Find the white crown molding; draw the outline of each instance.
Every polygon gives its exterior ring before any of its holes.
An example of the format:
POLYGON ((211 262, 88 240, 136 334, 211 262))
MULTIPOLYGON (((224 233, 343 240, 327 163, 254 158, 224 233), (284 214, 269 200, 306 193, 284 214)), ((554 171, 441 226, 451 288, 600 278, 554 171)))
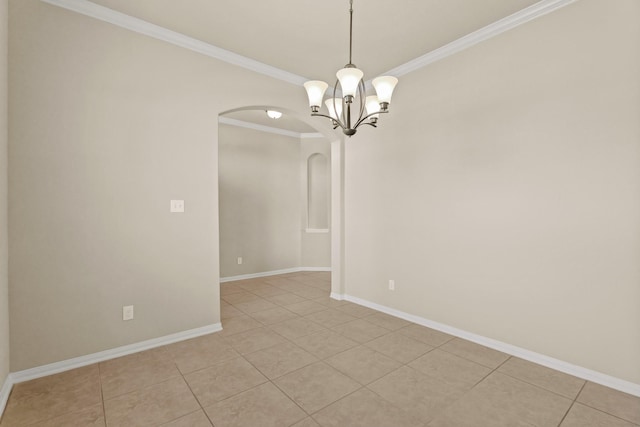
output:
MULTIPOLYGON (((542 16, 552 12, 579 0, 543 0, 524 9, 506 17, 421 56, 392 69, 383 74, 398 77, 417 70, 475 45, 542 16)), ((370 85, 370 81, 366 82, 370 85)))
POLYGON ((223 283, 256 278, 266 277, 283 274, 301 272, 311 272, 315 271, 322 272, 330 272, 332 267, 295 267, 291 268, 271 271, 232 276, 220 278, 219 282, 223 283))
POLYGON ((589 369, 509 344, 470 332, 401 311, 346 294, 331 293, 331 298, 338 300, 345 300, 427 327, 461 338, 471 341, 476 343, 531 362, 611 388, 636 396, 640 397, 640 385, 589 369))
POLYGON ((325 138, 321 133, 300 133, 284 129, 277 128, 244 121, 223 116, 219 116, 219 123, 225 124, 238 127, 246 128, 258 131, 275 134, 282 135, 299 139, 312 138, 325 138))
MULTIPOLYGON (((235 65, 296 85, 304 85, 306 78, 235 53, 185 35, 85 0, 41 0, 41 1, 60 7, 160 40, 191 50, 216 59, 235 65)), ((399 77, 445 58, 516 27, 570 4, 579 0, 542 0, 537 3, 458 39, 446 45, 396 67, 382 74, 399 77)), ((367 89, 371 89, 371 81, 366 81, 367 89)), ((316 138, 315 134, 308 134, 314 136, 303 136, 303 138, 316 138)))
POLYGON ((319 132, 315 132, 311 133, 300 133, 300 138, 303 139, 309 139, 326 138, 326 136, 319 132))
POLYGON ((306 78, 243 56, 182 34, 91 2, 87 0, 41 0, 41 1, 97 19, 138 33, 182 47, 219 60, 296 85, 304 85, 306 78))

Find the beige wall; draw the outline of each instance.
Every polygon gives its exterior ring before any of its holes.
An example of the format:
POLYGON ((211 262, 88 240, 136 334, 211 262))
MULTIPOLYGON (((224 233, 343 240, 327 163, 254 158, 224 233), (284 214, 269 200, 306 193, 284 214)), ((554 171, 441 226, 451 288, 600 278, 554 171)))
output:
POLYGON ((7 115, 8 111, 7 88, 8 77, 7 70, 8 48, 8 0, 0 0, 0 388, 9 373, 9 316, 8 293, 8 236, 7 213, 7 161, 8 127, 7 115))
POLYGON ((221 124, 219 128, 219 201, 220 223, 220 277, 226 277, 299 267, 301 254, 300 219, 300 142, 297 138, 221 124), (243 256, 243 265, 238 265, 236 259, 243 256))
MULTIPOLYGON (((292 268, 307 267, 330 268, 330 233, 310 233, 306 232, 307 212, 307 158, 316 152, 325 155, 330 161, 330 146, 326 139, 301 139, 221 124, 219 130, 220 271, 222 278, 292 268), (243 264, 237 265, 238 256, 243 257, 243 264)), ((325 176, 329 186, 331 177, 325 176)))
POLYGON ((321 229, 325 230, 329 228, 329 212, 330 194, 329 190, 330 182, 330 162, 326 155, 319 153, 312 153, 306 160, 306 185, 305 192, 307 196, 306 205, 306 215, 307 219, 306 223, 306 227, 310 229, 321 229))
POLYGON ((380 129, 352 138, 346 145, 346 293, 636 383, 640 383, 640 155, 640 3, 636 0, 583 0, 402 78, 389 116, 382 117, 380 129), (387 279, 396 279, 396 292, 387 291, 387 279))
POLYGON ((10 243, 11 371, 16 371, 219 322, 219 276, 217 182, 217 116, 239 106, 277 104, 292 110, 305 101, 302 89, 36 0, 11 0, 10 5, 10 165, 9 218, 12 236, 10 243), (185 214, 169 214, 170 199, 185 199, 185 214), (135 320, 122 322, 122 305, 135 305, 135 320))
MULTIPOLYGON (((637 0, 583 0, 402 78, 389 116, 382 117, 379 130, 365 129, 345 144, 346 230, 344 284, 347 293, 640 384, 640 305, 640 272, 637 267, 640 251, 640 90, 639 7, 637 0), (396 292, 387 291, 387 279, 396 279, 396 292)), ((219 318, 218 284, 217 115, 224 111, 246 105, 279 105, 296 110, 306 102, 298 88, 35 0, 12 0, 10 10, 10 195, 11 371, 16 371, 217 322, 219 318), (186 214, 168 214, 168 202, 175 198, 186 199, 186 214), (135 304, 136 320, 121 322, 121 306, 135 304)))
POLYGON ((328 198, 326 201, 327 210, 326 214, 329 215, 330 203, 331 198, 330 193, 331 179, 330 174, 331 162, 331 148, 329 142, 325 139, 317 139, 301 139, 302 188, 302 199, 301 204, 303 207, 301 220, 302 224, 301 251, 301 263, 303 267, 316 267, 327 268, 331 267, 331 236, 330 232, 322 233, 307 232, 308 222, 308 212, 309 186, 308 181, 309 171, 307 170, 309 157, 315 154, 320 154, 326 157, 326 170, 321 172, 317 178, 316 185, 321 184, 320 180, 325 179, 328 189, 327 194, 328 198), (329 175, 322 177, 323 173, 328 173, 329 175))

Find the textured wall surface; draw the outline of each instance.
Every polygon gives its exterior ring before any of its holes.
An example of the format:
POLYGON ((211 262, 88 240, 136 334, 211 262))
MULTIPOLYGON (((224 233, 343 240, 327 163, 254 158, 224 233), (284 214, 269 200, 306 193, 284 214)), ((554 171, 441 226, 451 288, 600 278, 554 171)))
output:
POLYGON ((364 133, 346 143, 346 292, 345 293, 640 384, 640 163, 640 2, 633 0, 616 1, 582 0, 402 78, 394 98, 393 110, 376 132, 364 133), (395 278, 396 292, 387 291, 387 280, 395 278))
POLYGON ((12 228, 10 245, 11 367, 12 372, 219 322, 219 284, 217 148, 219 114, 239 106, 277 104, 287 108, 296 107, 301 95, 300 88, 35 0, 10 1, 10 166, 9 220, 12 228), (185 199, 186 211, 182 214, 169 213, 170 199, 185 199), (135 305, 135 320, 122 322, 122 305, 135 305), (246 82, 255 83, 248 92, 246 82))
POLYGON ((222 277, 226 277, 299 267, 301 254, 300 192, 301 188, 300 169, 300 139, 221 124, 219 130, 220 273, 222 277), (237 265, 237 257, 243 257, 243 264, 237 265))
MULTIPOLYGON (((332 212, 345 230, 344 259, 342 292, 640 384, 640 269, 640 29, 638 0, 582 0, 401 78, 390 114, 382 119, 379 130, 367 129, 347 141, 335 163, 345 159, 344 172, 344 212, 332 212), (396 292, 387 291, 387 280, 396 280, 396 292)), ((219 322, 218 114, 244 106, 278 105, 293 111, 305 104, 302 89, 36 0, 9 1, 9 178, 11 371, 15 371, 219 322), (130 303, 137 308, 133 322, 121 321, 121 307, 130 303), (185 199, 185 214, 169 214, 170 199, 185 199)), ((6 281, 0 277, 0 317, 2 321, 6 281)), ((0 227, 5 200, 0 193, 0 227)), ((0 177, 7 168, 0 161, 0 177)))
POLYGON ((8 129, 8 97, 7 93, 8 83, 8 0, 0 0, 0 388, 9 373, 10 348, 9 337, 9 313, 8 290, 8 225, 7 221, 8 205, 7 181, 8 175, 7 165, 8 129))

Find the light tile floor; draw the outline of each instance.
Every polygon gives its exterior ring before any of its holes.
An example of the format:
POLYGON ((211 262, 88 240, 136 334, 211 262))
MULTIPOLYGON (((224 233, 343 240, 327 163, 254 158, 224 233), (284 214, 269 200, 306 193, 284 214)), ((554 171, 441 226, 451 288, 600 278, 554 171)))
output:
POLYGON ((216 333, 16 385, 13 390, 0 426, 143 426, 224 427, 315 426, 409 427, 554 426, 571 427, 640 426, 640 398, 609 389, 358 305, 329 299, 330 273, 297 273, 221 284, 223 332, 216 333))

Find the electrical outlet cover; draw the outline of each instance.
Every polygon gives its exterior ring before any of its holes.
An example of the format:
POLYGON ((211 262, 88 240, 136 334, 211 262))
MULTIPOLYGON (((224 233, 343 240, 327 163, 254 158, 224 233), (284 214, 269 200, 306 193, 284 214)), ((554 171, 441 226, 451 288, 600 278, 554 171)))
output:
POLYGON ((133 305, 129 305, 131 306, 123 306, 123 320, 132 320, 134 317, 133 305))

